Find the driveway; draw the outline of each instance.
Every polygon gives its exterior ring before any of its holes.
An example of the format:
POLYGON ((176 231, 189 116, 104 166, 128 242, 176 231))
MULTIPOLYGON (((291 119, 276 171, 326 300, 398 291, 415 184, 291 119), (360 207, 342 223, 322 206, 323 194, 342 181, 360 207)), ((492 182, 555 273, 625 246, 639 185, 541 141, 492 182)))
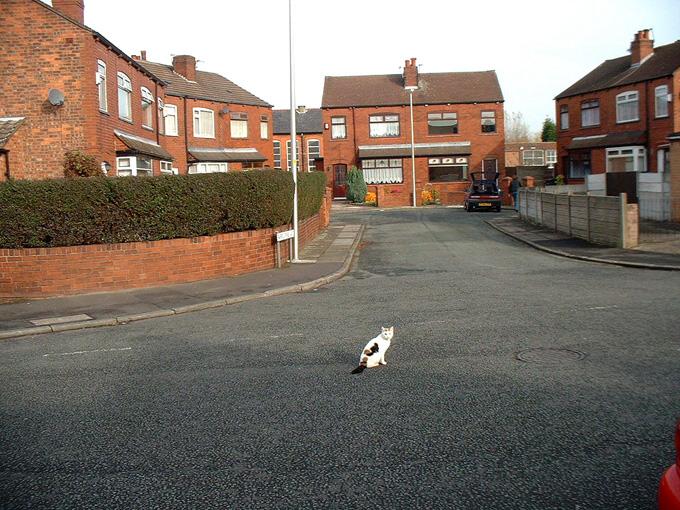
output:
POLYGON ((680 275, 575 261, 544 254, 511 240, 482 222, 492 214, 469 214, 457 208, 388 210, 348 209, 339 212, 348 221, 367 224, 363 246, 354 270, 344 279, 313 292, 283 296, 184 315, 137 322, 123 326, 4 341, 0 345, 1 406, 0 505, 4 508, 491 508, 654 509, 657 484, 663 469, 674 461, 672 430, 680 408, 680 275), (384 325, 396 326, 387 366, 350 376, 361 348, 384 325))

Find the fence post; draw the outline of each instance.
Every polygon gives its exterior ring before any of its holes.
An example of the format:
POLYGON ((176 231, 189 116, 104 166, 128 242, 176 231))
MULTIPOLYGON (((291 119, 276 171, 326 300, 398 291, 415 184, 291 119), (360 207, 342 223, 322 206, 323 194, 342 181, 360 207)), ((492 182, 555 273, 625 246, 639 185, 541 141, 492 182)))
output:
POLYGON ((543 204, 542 195, 537 193, 536 198, 536 212, 539 224, 544 225, 543 204), (539 202, 540 204, 540 216, 539 213, 539 202))
POLYGON ((627 237, 627 193, 619 193, 620 215, 620 230, 618 244, 617 242, 619 248, 627 248, 626 236, 627 237))
POLYGON ((567 204, 568 226, 568 231, 570 238, 572 235, 572 224, 571 207, 572 193, 570 190, 567 194, 567 199, 568 197, 567 204))
POLYGON ((591 242, 590 216, 590 191, 586 192, 586 237, 587 241, 591 242))

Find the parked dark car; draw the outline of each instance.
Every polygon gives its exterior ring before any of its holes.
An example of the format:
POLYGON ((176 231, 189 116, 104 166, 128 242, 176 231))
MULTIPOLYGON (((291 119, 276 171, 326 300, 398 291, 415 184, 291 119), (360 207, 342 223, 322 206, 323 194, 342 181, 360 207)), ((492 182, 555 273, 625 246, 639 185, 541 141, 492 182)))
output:
POLYGON ((471 183, 465 194, 464 201, 464 209, 469 212, 475 210, 486 209, 500 212, 502 203, 502 194, 498 186, 498 172, 493 179, 483 179, 484 175, 480 172, 470 173, 471 183))

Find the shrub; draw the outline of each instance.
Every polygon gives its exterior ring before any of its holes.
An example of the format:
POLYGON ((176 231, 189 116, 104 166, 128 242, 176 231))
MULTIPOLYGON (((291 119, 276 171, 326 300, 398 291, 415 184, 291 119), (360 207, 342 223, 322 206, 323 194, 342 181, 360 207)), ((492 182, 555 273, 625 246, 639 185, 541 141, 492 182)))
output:
POLYGON ((376 193, 372 192, 368 192, 366 195, 365 199, 365 203, 368 205, 377 205, 377 198, 376 193))
POLYGON ((439 191, 435 188, 428 185, 423 190, 421 193, 422 205, 441 204, 439 191))
MULTIPOLYGON (((73 245, 143 241, 197 236, 278 226, 288 223, 292 216, 293 181, 290 173, 276 170, 194 175, 100 179, 60 179, 40 181, 7 181, 0 184, 0 248, 69 246, 73 245)), ((305 219, 318 211, 324 191, 325 176, 313 173, 300 179, 300 216, 305 219)))
POLYGON ((86 154, 80 151, 74 150, 65 153, 64 166, 64 174, 66 178, 83 177, 96 177, 103 176, 103 173, 95 157, 86 154))
POLYGON ((300 220, 308 218, 312 216, 318 212, 322 204, 325 191, 326 175, 322 172, 313 171, 308 173, 304 172, 298 174, 298 216, 300 220))
POLYGON ((346 186, 347 184, 346 193, 346 198, 352 202, 357 203, 363 203, 367 190, 367 186, 364 179, 362 171, 353 165, 348 172, 347 175, 346 186))

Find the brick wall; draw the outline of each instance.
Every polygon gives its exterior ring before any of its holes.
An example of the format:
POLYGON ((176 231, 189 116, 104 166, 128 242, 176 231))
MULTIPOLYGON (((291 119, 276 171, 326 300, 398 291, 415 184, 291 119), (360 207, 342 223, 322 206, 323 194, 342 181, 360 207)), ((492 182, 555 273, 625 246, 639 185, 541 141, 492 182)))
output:
MULTIPOLYGON (((42 297, 149 287, 230 276, 274 268, 276 264, 274 233, 291 228, 285 225, 277 228, 222 234, 216 236, 119 244, 30 249, 0 249, 0 297, 42 297)), ((320 213, 299 223, 299 246, 303 246, 328 225, 331 198, 327 193, 320 213)), ((282 257, 288 257, 288 243, 282 243, 282 257)))
POLYGON ((676 222, 680 222, 680 140, 671 141, 670 156, 670 186, 671 196, 672 212, 673 216, 672 220, 676 222))
MULTIPOLYGON (((471 153, 468 157, 468 172, 480 171, 483 159, 496 159, 498 170, 502 177, 505 171, 503 103, 483 103, 483 104, 425 105, 414 106, 414 143, 430 143, 471 141, 471 153), (458 135, 428 135, 427 114, 431 112, 456 112, 458 116, 458 135), (481 111, 496 111, 496 133, 481 133, 481 115, 481 111)), ((323 122, 331 125, 331 117, 343 115, 346 119, 347 138, 339 140, 331 140, 331 130, 324 130, 324 163, 326 172, 331 173, 333 164, 341 164, 361 166, 357 156, 357 147, 361 145, 402 144, 410 144, 410 114, 408 105, 391 107, 359 108, 336 108, 323 110, 323 122), (400 137, 374 138, 369 136, 369 114, 398 114, 400 118, 400 137)), ((429 184, 438 189, 444 204, 461 204, 468 181, 445 183, 429 183, 428 157, 416 157, 416 194, 419 201, 422 190, 429 184)), ((410 158, 402 158, 403 183, 376 185, 376 189, 383 187, 383 202, 377 201, 380 207, 412 205, 412 170, 410 158)))

